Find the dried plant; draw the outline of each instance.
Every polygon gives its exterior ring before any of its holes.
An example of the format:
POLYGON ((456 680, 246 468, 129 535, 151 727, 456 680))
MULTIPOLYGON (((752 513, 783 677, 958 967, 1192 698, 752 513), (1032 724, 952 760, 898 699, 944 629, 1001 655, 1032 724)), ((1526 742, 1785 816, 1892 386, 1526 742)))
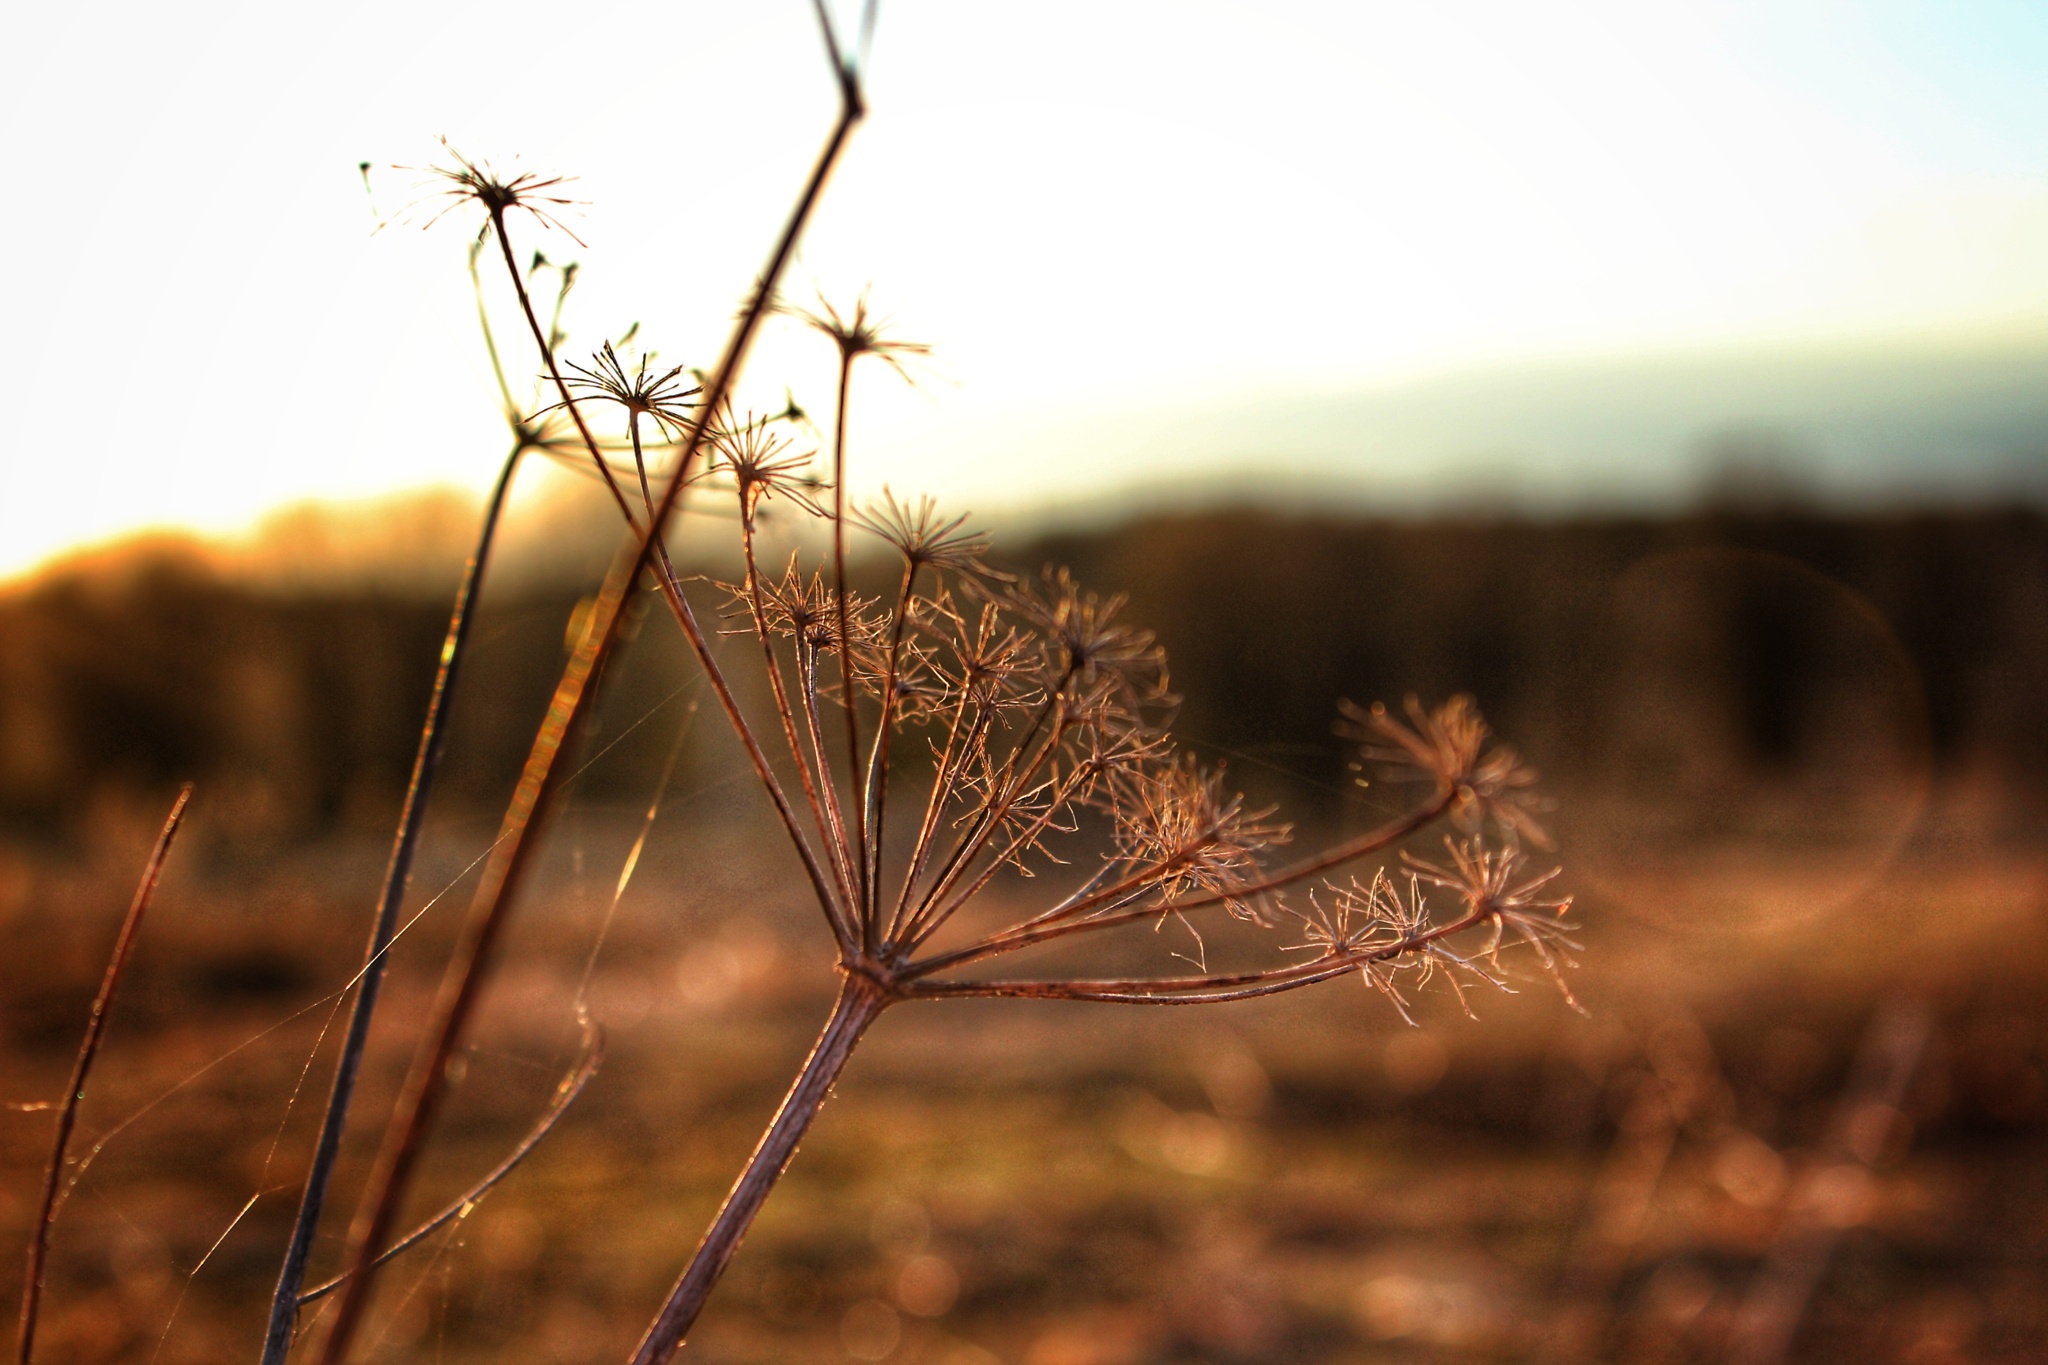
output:
MULTIPOLYGON (((697 382, 605 343, 587 364, 561 361, 560 303, 575 275, 561 270, 555 320, 542 326, 530 289, 545 260, 521 270, 510 236, 514 210, 559 231, 559 178, 499 174, 450 150, 453 167, 436 171, 429 222, 474 204, 484 219, 470 262, 495 241, 552 401, 516 404, 487 314, 483 320, 513 441, 460 595, 321 1136, 274 1304, 264 1361, 284 1361, 302 1304, 331 1294, 321 1358, 345 1359, 379 1265, 418 1237, 393 1238, 395 1215, 445 1094, 445 1073, 483 989, 552 795, 631 596, 648 589, 663 599, 767 795, 830 936, 841 989, 829 1019, 777 1113, 634 1354, 645 1365, 674 1355, 858 1042, 882 1011, 901 1003, 989 996, 1176 1006, 1246 1000, 1355 975, 1407 1017, 1412 993, 1440 977, 1454 988, 1506 986, 1518 950, 1563 988, 1568 901, 1546 893, 1555 872, 1528 867, 1522 849, 1543 844, 1530 771, 1491 738, 1470 699, 1343 712, 1362 770, 1417 783, 1408 811, 1378 828, 1284 862, 1290 828, 1230 789, 1224 774, 1174 745, 1165 657, 1151 635, 1125 620, 1123 599, 1090 593, 1060 569, 1014 580, 986 566, 987 539, 925 498, 848 500, 849 405, 855 360, 872 355, 897 371, 926 347, 888 338, 863 297, 848 311, 776 304, 777 282, 847 138, 864 113, 860 75, 821 8, 818 15, 842 98, 839 117, 717 365, 697 382), (521 776, 358 1210, 340 1277, 309 1291, 303 1282, 445 722, 447 697, 507 486, 525 452, 574 463, 605 483, 631 534, 590 611, 521 776), (834 422, 826 465, 794 443, 796 407, 769 419, 735 413, 732 387, 757 329, 777 311, 821 332, 838 350, 834 422), (742 575, 720 584, 723 633, 753 639, 743 664, 718 654, 668 556, 664 535, 686 498, 731 500, 742 575), (1153 931, 1157 968, 1103 977, 992 967, 1073 938, 1153 931), (818 529, 822 553, 765 565, 760 519, 767 506, 818 529), (1441 821, 1457 827, 1442 863, 1409 859, 1403 874, 1354 868, 1441 821), (848 587, 849 538, 858 535, 896 560, 892 589, 871 600, 848 587), (1209 970, 1209 940, 1231 922, 1264 932, 1265 956, 1233 970, 1209 970), (622 414, 624 431, 608 445, 592 425, 599 407, 622 414), (628 451, 638 499, 620 486, 628 451)), ((594 1071, 599 1042, 586 1020, 588 1048, 540 1128, 474 1194, 496 1184, 548 1129, 594 1071)))

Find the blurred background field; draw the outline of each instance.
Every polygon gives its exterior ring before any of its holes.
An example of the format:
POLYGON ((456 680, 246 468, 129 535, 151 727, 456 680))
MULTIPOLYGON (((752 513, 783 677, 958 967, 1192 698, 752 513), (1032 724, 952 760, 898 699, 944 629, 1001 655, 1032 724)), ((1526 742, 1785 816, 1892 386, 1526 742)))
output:
MULTIPOLYGON (((796 303, 861 295, 921 344, 908 384, 858 381, 847 484, 986 513, 1011 569, 1066 562, 1168 647, 1183 743, 1318 840, 1380 820, 1410 793, 1357 783, 1331 725, 1338 702, 1466 693, 1544 775, 1583 947, 1576 1016, 1541 979, 1504 998, 1420 1000, 1417 1030, 1355 984, 1196 1014, 983 1004, 892 1011, 860 1051, 688 1349, 697 1361, 1014 1365, 1514 1361, 2040 1362, 2048 1348, 2048 270, 2048 9, 2034 5, 1248 0, 1047 0, 1015 7, 822 0, 861 55, 868 118, 780 284, 796 303)), ((461 564, 504 430, 537 370, 506 284, 462 269, 475 206, 417 232, 454 149, 561 194, 561 233, 519 216, 504 255, 546 294, 576 271, 562 358, 711 364, 835 102, 809 4, 270 6, 21 6, 0 110, 22 205, 0 220, 12 281, 0 502, 0 1248, 24 1241, 66 1067, 148 841, 181 781, 199 788, 85 1102, 41 1337, 42 1362, 251 1360, 461 564)), ((427 1214, 511 1150, 576 1061, 581 982, 610 1033, 603 1069, 528 1163, 389 1273, 361 1357, 412 1362, 621 1360, 741 1163, 828 1007, 825 938, 754 788, 660 613, 634 615, 415 1202, 427 1214), (671 752, 681 757, 603 950, 607 906, 671 752)), ((316 1274, 327 1270, 475 869, 617 528, 590 484, 526 468, 482 603, 442 779, 316 1274)), ((763 330, 736 404, 831 411, 835 353, 787 316, 763 330)), ((694 547, 732 537, 696 507, 673 534, 686 574, 735 576, 694 547)), ((1119 950, 1155 970, 1188 945, 1167 930, 1119 950)))
MULTIPOLYGON (((861 1049, 688 1349, 705 1362, 892 1360, 914 1365, 1730 1359, 1775 1322, 1805 1361, 2039 1361, 2048 1337, 2048 730, 2048 518, 2033 510, 1816 511, 1769 489, 1735 488, 1702 510, 1653 518, 1358 520, 1217 509, 1007 541, 1010 567, 1065 562, 1160 634, 1184 698, 1175 733, 1314 835, 1368 824, 1402 795, 1356 784, 1330 727, 1336 701, 1467 692, 1544 774, 1584 949, 1575 1016, 1540 979, 1508 997, 1423 999, 1417 1030, 1351 983, 1213 1011, 969 1002, 894 1010, 861 1049)), ((73 1150, 90 1158, 58 1225, 43 1360, 250 1358, 332 1052, 315 1050, 359 953, 470 513, 458 498, 374 520, 414 561, 335 548, 365 530, 304 515, 273 538, 313 575, 165 541, 58 564, 0 599, 0 1100, 19 1107, 55 1098, 147 841, 178 780, 198 781, 194 818, 145 932, 73 1150)), ((369 1359, 601 1361, 623 1357, 742 1161, 830 1003, 826 940, 728 740, 691 720, 695 697, 668 622, 650 617, 615 671, 416 1202, 423 1216, 490 1167, 532 1123, 577 1055, 572 1002, 623 860, 672 744, 686 755, 591 978, 610 1046, 598 1078, 524 1167, 388 1274, 369 1359)), ((487 598, 430 839, 339 1198, 345 1209, 533 721, 601 542, 569 520, 528 525, 487 598)), ((0 1114, 0 1242, 23 1241, 52 1119, 22 1107, 0 1114)), ((1179 945, 1139 934, 1128 951, 1154 963, 1179 945)))

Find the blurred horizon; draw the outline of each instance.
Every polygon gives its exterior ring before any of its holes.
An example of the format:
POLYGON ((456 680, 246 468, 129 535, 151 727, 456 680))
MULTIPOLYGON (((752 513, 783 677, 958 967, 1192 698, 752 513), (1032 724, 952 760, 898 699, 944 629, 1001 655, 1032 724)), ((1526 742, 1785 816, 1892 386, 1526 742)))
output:
MULTIPOLYGON (((2022 5, 1942 6, 1919 0, 1791 8, 1744 0, 1651 10, 1607 0, 1528 8, 1480 0, 1442 6, 1053 4, 1021 16, 902 0, 882 6, 870 80, 873 109, 806 238, 788 287, 846 302, 867 285, 904 336, 936 346, 915 390, 866 375, 853 402, 856 491, 924 491, 999 519, 1235 498, 1337 480, 1366 509, 1665 507, 1753 475, 1843 503, 2038 498, 2048 306, 2048 18, 2022 5)), ((570 238, 515 224, 515 248, 584 266, 567 317, 571 358, 633 328, 670 363, 706 364, 828 122, 831 96, 807 5, 622 10, 567 28, 547 9, 279 11, 258 22, 217 0, 194 7, 35 11, 21 36, 41 56, 0 94, 28 210, 0 220, 0 249, 20 265, 4 362, 15 414, 0 459, 0 577, 149 525, 238 534, 281 506, 439 484, 481 489, 502 440, 462 259, 472 221, 416 232, 406 214, 443 132, 468 156, 571 176, 570 238), (659 80, 616 79, 619 25, 673 60, 659 80)), ((757 348, 740 403, 830 410, 825 347, 784 324, 757 348)), ((514 380, 530 372, 497 279, 486 280, 514 380)))
MULTIPOLYGON (((1524 361, 1345 388, 1277 390, 1163 412, 1127 407, 1085 413, 946 423, 905 443, 912 457, 971 439, 983 443, 993 475, 955 470, 942 505, 1004 535, 1037 536, 1075 529, 1099 530, 1160 513, 1235 508, 1389 518, 1676 516, 1727 504, 1796 507, 1826 513, 2048 505, 2048 334, 1998 340, 1951 338, 1901 345, 1776 346, 1524 361)), ((68 565, 152 544, 178 545, 223 567, 259 567, 285 586, 354 577, 392 585, 451 569, 465 551, 482 500, 476 487, 441 480, 346 497, 298 497, 261 509, 241 524, 145 523, 59 547, 29 561, 0 561, 0 588, 29 584, 68 565)), ((537 481, 530 463, 515 497, 531 506, 563 494, 559 466, 537 481)))

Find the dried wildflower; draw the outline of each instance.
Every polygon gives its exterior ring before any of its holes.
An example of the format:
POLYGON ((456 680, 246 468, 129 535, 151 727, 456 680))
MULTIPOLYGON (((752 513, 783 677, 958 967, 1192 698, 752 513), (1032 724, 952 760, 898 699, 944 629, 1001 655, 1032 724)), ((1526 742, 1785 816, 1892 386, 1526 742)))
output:
POLYGON ((1581 1009, 1562 975, 1562 967, 1574 964, 1568 954, 1579 946, 1566 935, 1572 927, 1562 919, 1572 906, 1572 897, 1544 896, 1544 889, 1561 874, 1559 868, 1524 876, 1520 853, 1514 848, 1489 849, 1477 838, 1460 841, 1444 840, 1450 861, 1444 865, 1406 856, 1405 861, 1422 881, 1451 890, 1464 899, 1470 912, 1491 927, 1487 944, 1478 953, 1497 969, 1504 938, 1511 930, 1516 940, 1530 947, 1545 971, 1573 1009, 1581 1009))
POLYGON ((1290 911, 1302 923, 1304 942, 1289 946, 1289 951, 1311 951, 1328 960, 1347 961, 1354 965, 1363 984, 1384 996, 1408 1025, 1416 1022, 1409 1008, 1409 994, 1433 977, 1436 965, 1429 954, 1404 952, 1403 947, 1419 939, 1429 928, 1428 907, 1413 876, 1406 897, 1381 868, 1367 884, 1354 878, 1347 887, 1330 884, 1310 893, 1308 911, 1290 911))
POLYGON ((853 511, 852 522, 894 546, 912 572, 927 566, 960 574, 986 575, 992 572, 979 560, 990 544, 985 533, 963 531, 968 518, 964 515, 943 519, 937 513, 935 500, 926 494, 913 505, 899 503, 885 486, 881 502, 853 511))
MULTIPOLYGON (((649 524, 669 604, 782 824, 832 936, 843 990, 832 1023, 636 1359, 651 1365, 670 1357, 857 1040, 883 1009, 916 998, 1003 996, 1173 1005, 1250 999, 1356 973, 1411 1022, 1409 995, 1439 976, 1505 987, 1500 950, 1525 945, 1564 993, 1569 901, 1545 894, 1555 872, 1526 874, 1516 849, 1546 840, 1534 817, 1533 773, 1490 734, 1467 696, 1427 711, 1411 696, 1402 714, 1345 706, 1344 729, 1363 759, 1427 781, 1435 791, 1403 814, 1274 870, 1262 861, 1291 831, 1224 785, 1224 774, 1174 752, 1163 721, 1172 706, 1163 654, 1152 635, 1123 621, 1124 598, 1084 592, 1063 569, 1016 581, 986 567, 987 540, 925 498, 846 507, 847 402, 854 360, 873 354, 899 373, 928 347, 889 338, 862 294, 850 313, 774 305, 832 339, 840 361, 827 485, 776 424, 808 421, 792 397, 775 417, 738 419, 727 402, 706 413, 680 365, 658 373, 647 356, 629 368, 609 341, 584 365, 556 366, 560 322, 543 330, 505 240, 504 215, 517 207, 553 227, 559 179, 522 174, 507 179, 452 152, 440 194, 483 205, 493 228, 560 400, 519 426, 524 445, 550 450, 567 443, 551 414, 574 420, 593 473, 613 472, 572 391, 624 407, 649 524), (641 443, 640 418, 705 444, 704 467, 682 473, 736 491, 744 579, 722 586, 760 647, 738 662, 711 648, 671 573, 660 537, 675 501, 654 505, 641 443), (1197 975, 1148 972, 1112 980, 975 978, 964 971, 1059 938, 1173 921, 1195 939, 1197 975), (1211 974, 1201 961, 1202 927, 1224 913, 1268 927, 1285 914, 1301 924, 1300 957, 1211 974), (799 551, 777 578, 761 572, 758 515, 773 496, 830 535, 829 558, 809 569, 799 551), (1443 863, 1410 861, 1405 890, 1383 869, 1342 886, 1323 880, 1450 818, 1472 833, 1443 863), (846 535, 851 524, 887 542, 903 560, 900 582, 889 599, 866 601, 848 591, 846 535), (1081 863, 1032 908, 986 891, 999 879, 1035 876, 1081 863), (735 667, 755 669, 762 686, 731 685, 735 667), (1425 888, 1441 903, 1463 909, 1433 919, 1425 888), (918 762, 892 761, 892 744, 917 752, 918 762), (1306 910, 1283 899, 1307 884, 1306 910), (1490 849, 1475 836, 1492 830, 1506 845, 1490 849)), ((566 672, 531 769, 544 781, 613 633, 566 672)), ((729 374, 759 314, 750 308, 719 372, 729 374)), ((787 250, 824 175, 821 167, 778 254, 787 250)), ((754 300, 771 299, 778 265, 758 282, 754 300)))
POLYGON ((1405 701, 1406 725, 1379 702, 1367 709, 1342 701, 1339 734, 1361 742, 1361 760, 1433 781, 1452 803, 1451 812, 1462 828, 1476 832, 1483 819, 1491 818, 1511 840, 1525 839, 1541 848, 1551 844, 1535 813, 1541 806, 1534 789, 1538 777, 1509 746, 1488 743, 1490 731, 1470 697, 1460 694, 1430 713, 1412 694, 1405 701))
POLYGON ((1166 761, 1171 749, 1167 736, 1135 727, 1118 728, 1090 727, 1068 749, 1066 765, 1078 778, 1073 800, 1085 802, 1113 815, 1121 808, 1121 795, 1116 779, 1166 761))
POLYGON ((984 603, 971 629, 948 596, 941 594, 917 602, 927 634, 936 644, 932 665, 959 701, 978 707, 1027 706, 1039 699, 1029 639, 1004 621, 996 606, 984 603))
POLYGON ((588 367, 570 361, 567 367, 574 375, 566 381, 569 387, 622 406, 634 418, 645 416, 653 420, 665 439, 671 440, 690 423, 693 403, 689 401, 701 391, 697 384, 685 388, 679 381, 686 368, 678 365, 659 375, 650 371, 651 355, 643 353, 635 369, 629 373, 607 340, 588 367))
POLYGON ((493 227, 502 227, 505 215, 514 209, 526 212, 545 227, 557 229, 584 246, 581 240, 554 213, 578 202, 549 192, 569 183, 573 178, 530 171, 502 174, 485 161, 473 161, 463 156, 443 137, 439 142, 455 164, 453 168, 438 166, 401 168, 420 171, 437 178, 441 188, 428 194, 417 209, 439 203, 422 224, 427 229, 467 203, 480 204, 488 216, 477 237, 481 242, 493 227))
POLYGON ((1227 894, 1256 880, 1259 854, 1288 840, 1289 826, 1269 821, 1270 810, 1246 811, 1242 795, 1226 793, 1221 770, 1206 771, 1189 755, 1172 761, 1122 768, 1111 780, 1118 797, 1114 837, 1117 858, 1135 868, 1153 868, 1148 888, 1166 903, 1196 890, 1223 892, 1225 907, 1236 917, 1266 922, 1256 902, 1227 894))
POLYGON ((1047 569, 1036 583, 1027 579, 1004 591, 1001 601, 1039 631, 1050 685, 1086 687, 1101 679, 1110 679, 1119 691, 1140 704, 1169 704, 1164 656, 1151 633, 1121 624, 1117 619, 1126 601, 1120 594, 1106 599, 1080 589, 1066 569, 1047 569))
MULTIPOLYGON (((819 573, 803 574, 797 557, 794 553, 779 579, 763 578, 759 584, 763 620, 771 635, 796 641, 814 654, 834 653, 840 648, 839 617, 833 592, 819 573)), ((856 651, 873 644, 884 628, 874 615, 872 601, 850 597, 847 622, 855 638, 856 651)), ((718 583, 735 604, 733 615, 749 619, 742 633, 752 633, 751 610, 752 594, 746 584, 718 583)))
POLYGON ((911 378, 903 362, 904 357, 929 355, 931 349, 927 344, 895 340, 884 335, 888 321, 870 312, 867 291, 863 289, 850 313, 843 316, 821 293, 817 295, 817 310, 812 310, 778 301, 773 307, 775 311, 799 320, 831 339, 839 349, 843 364, 850 365, 858 356, 869 355, 881 359, 907 381, 911 378))
POLYGON ((852 678, 865 696, 879 698, 886 689, 894 694, 889 713, 892 728, 918 725, 947 710, 956 695, 937 664, 933 643, 914 635, 894 636, 887 621, 877 618, 873 632, 857 639, 852 661, 852 678))
POLYGON ((819 513, 807 495, 816 483, 807 476, 812 462, 812 452, 794 453, 791 441, 773 434, 770 421, 749 414, 744 420, 734 421, 729 409, 725 421, 708 432, 712 458, 708 473, 729 475, 734 481, 744 515, 751 517, 762 499, 775 493, 790 498, 815 515, 819 513))

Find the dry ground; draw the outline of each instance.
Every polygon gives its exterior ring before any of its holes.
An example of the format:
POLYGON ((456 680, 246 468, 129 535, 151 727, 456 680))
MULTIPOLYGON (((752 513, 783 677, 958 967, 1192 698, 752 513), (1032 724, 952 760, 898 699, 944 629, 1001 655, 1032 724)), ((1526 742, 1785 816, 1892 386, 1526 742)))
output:
MULTIPOLYGON (((2048 1357, 2048 952, 2048 858, 1927 834, 1883 865, 1695 852, 1683 858, 1586 860, 1581 1019, 1538 981, 1515 997, 1426 1001, 1414 1031, 1355 985, 1207 1012, 974 1003, 909 1006, 887 1015, 860 1051, 697 1332, 686 1358, 714 1363, 886 1360, 908 1365, 1723 1359, 1739 1307, 1773 1248, 1816 1237, 1828 1254, 1791 1358, 1867 1362, 2038 1361, 2048 1357), (1857 1129, 1865 1166, 1828 1146, 1856 1050, 1875 1016, 1924 999, 1934 1027, 1898 1105, 1857 1129)), ((593 982, 611 1044, 603 1071, 552 1138, 497 1192, 390 1270, 366 1361, 606 1361, 623 1359, 772 1108, 830 1000, 821 929, 781 904, 739 836, 685 816, 627 896, 593 982)), ((175 860, 83 1114, 77 1155, 92 1155, 59 1223, 41 1361, 250 1361, 331 1048, 287 1107, 357 948, 381 853, 369 839, 239 861, 201 828, 175 860)), ((584 811, 562 826, 561 852, 526 914, 427 1174, 422 1212, 486 1168, 524 1132, 575 1055, 571 1000, 631 823, 584 811)), ((147 835, 110 827, 90 867, 9 862, 0 875, 0 1101, 53 1099, 147 835)), ((405 942, 366 1116, 386 1103, 459 891, 405 942)), ((0 1114, 0 1244, 22 1246, 52 1123, 35 1109, 0 1114)), ((479 830, 449 827, 422 889, 453 877, 479 830)))

